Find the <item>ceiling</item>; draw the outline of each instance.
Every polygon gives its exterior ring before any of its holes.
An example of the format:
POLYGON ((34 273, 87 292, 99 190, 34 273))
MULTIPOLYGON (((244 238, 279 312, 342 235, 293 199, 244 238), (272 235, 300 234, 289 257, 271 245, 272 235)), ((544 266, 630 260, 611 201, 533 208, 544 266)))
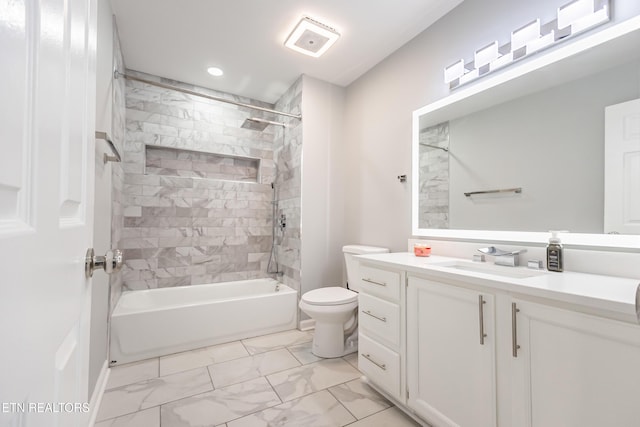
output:
POLYGON ((346 86, 418 34, 462 1, 458 0, 258 0, 111 0, 119 32, 125 63, 128 68, 274 104, 302 73, 341 86, 346 86), (338 30, 342 35, 332 48, 320 58, 313 58, 284 48, 284 41, 302 15, 308 15, 338 30), (221 77, 210 76, 205 70, 211 66, 220 67, 226 73, 221 77))

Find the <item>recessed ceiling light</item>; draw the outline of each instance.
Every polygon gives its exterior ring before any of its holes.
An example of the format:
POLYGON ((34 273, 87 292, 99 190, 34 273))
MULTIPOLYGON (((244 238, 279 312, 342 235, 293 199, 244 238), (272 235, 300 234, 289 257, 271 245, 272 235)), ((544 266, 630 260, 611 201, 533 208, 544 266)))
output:
POLYGON ((285 42, 285 46, 300 53, 314 57, 319 57, 331 47, 341 35, 333 28, 317 21, 309 17, 305 16, 298 23, 285 42))
POLYGON ((223 70, 217 67, 209 67, 207 70, 208 73, 213 76, 218 77, 222 76, 224 74, 223 70))

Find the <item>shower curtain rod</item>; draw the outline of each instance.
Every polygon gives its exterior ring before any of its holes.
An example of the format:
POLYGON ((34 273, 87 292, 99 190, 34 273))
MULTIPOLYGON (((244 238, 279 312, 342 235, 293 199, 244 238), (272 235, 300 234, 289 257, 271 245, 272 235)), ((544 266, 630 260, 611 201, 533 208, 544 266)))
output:
POLYGON ((208 95, 187 89, 177 87, 162 83, 140 78, 119 72, 118 70, 114 70, 114 78, 117 79, 121 76, 128 80, 132 80, 166 89, 182 92, 187 94, 197 96, 216 101, 235 105, 274 114, 295 118, 301 120, 303 115, 298 114, 298 115, 252 105, 214 96, 208 95))

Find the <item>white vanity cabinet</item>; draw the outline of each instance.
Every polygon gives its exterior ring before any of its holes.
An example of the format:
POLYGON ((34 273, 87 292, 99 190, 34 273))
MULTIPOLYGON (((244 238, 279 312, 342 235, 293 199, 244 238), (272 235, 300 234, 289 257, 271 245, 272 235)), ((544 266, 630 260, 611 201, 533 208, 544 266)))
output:
POLYGON ((495 351, 496 345, 494 303, 494 298, 492 294, 450 285, 409 275, 408 279, 407 298, 407 375, 409 392, 408 405, 418 415, 436 426, 496 427, 496 362, 495 351))
POLYGON ((603 427, 640 427, 640 329, 635 302, 640 293, 640 280, 570 272, 524 275, 525 269, 498 271, 501 275, 454 268, 464 261, 445 257, 416 258, 411 252, 363 256, 361 266, 359 367, 373 385, 408 413, 436 427, 603 427))
POLYGON ((360 269, 359 317, 359 346, 358 364, 360 371, 366 375, 369 381, 390 396, 401 403, 405 403, 404 357, 405 333, 404 324, 405 316, 404 311, 405 275, 402 271, 361 264, 360 269))
POLYGON ((505 366, 499 366, 501 374, 510 376, 511 419, 505 425, 528 427, 544 427, 555 426, 598 427, 605 426, 630 427, 640 425, 640 326, 567 310, 519 299, 511 299, 505 310, 509 310, 516 333, 510 342, 512 354, 505 366))

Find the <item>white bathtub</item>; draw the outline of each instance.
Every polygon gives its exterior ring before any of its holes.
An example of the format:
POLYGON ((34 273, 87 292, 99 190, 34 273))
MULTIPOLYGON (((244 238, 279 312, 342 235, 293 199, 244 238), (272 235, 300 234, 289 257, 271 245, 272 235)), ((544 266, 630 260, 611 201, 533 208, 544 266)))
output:
POLYGON ((297 292, 273 279, 255 279, 250 280, 191 286, 124 292, 117 304, 112 315, 110 359, 114 364, 121 364, 227 342, 296 328, 297 292))

